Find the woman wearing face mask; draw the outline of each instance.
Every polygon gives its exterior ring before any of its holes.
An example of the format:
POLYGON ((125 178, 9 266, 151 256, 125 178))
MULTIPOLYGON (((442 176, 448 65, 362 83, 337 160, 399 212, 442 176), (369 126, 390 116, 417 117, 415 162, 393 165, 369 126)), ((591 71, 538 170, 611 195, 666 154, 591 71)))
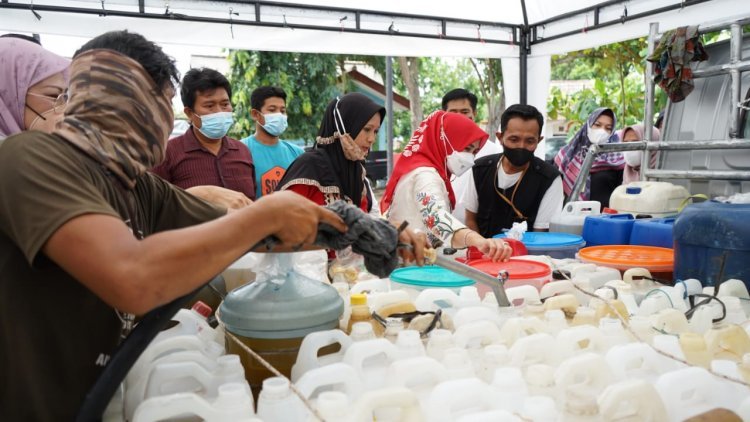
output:
MULTIPOLYGON (((627 184, 636 181, 640 181, 640 174, 641 160, 645 151, 624 151, 625 166, 623 176, 623 184, 627 184)), ((624 142, 639 142, 644 140, 644 128, 642 124, 628 126, 618 132, 618 137, 624 142)), ((649 168, 655 168, 657 158, 657 152, 653 150, 650 154, 649 168)), ((660 137, 660 131, 656 128, 652 128, 652 132, 651 141, 659 141, 660 137)))
POLYGON ((488 139, 488 135, 463 114, 436 111, 426 118, 415 132, 394 169, 381 202, 381 210, 390 220, 404 220, 409 222, 410 226, 426 232, 432 245, 459 248, 474 246, 494 260, 507 260, 513 251, 502 239, 486 239, 476 232, 468 228, 451 214, 456 200, 450 181, 451 176, 458 176, 470 170, 474 163, 474 155, 488 139))
POLYGON ((37 44, 19 38, 0 38, 0 76, 0 139, 27 130, 38 130, 50 133, 61 118, 66 96, 65 92, 68 84, 68 69, 70 61, 46 50, 37 44))
MULTIPOLYGON (((608 108, 597 108, 588 118, 585 126, 578 131, 565 147, 560 150, 555 158, 555 162, 563 176, 563 184, 565 195, 569 196, 578 177, 584 160, 592 144, 602 145, 603 144, 620 142, 613 129, 616 125, 616 119, 613 111, 608 108)), ((614 189, 622 183, 623 171, 625 164, 622 153, 618 152, 597 154, 579 197, 572 200, 590 200, 599 201, 605 207, 609 206, 609 198, 614 189)))
POLYGON ((362 94, 350 93, 331 101, 327 107, 316 140, 315 148, 301 155, 292 163, 279 183, 278 190, 291 190, 321 205, 329 204, 339 199, 358 206, 365 211, 380 215, 370 186, 365 179, 364 159, 377 138, 378 131, 385 116, 385 109, 378 105, 362 94))

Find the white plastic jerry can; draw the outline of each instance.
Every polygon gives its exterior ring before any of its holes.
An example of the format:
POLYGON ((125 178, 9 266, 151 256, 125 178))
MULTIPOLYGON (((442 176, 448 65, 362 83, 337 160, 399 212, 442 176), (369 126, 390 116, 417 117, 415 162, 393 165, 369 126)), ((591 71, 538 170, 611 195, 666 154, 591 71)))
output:
POLYGON ((362 394, 362 383, 356 371, 348 364, 339 362, 312 369, 307 372, 294 384, 300 393, 308 400, 314 400, 318 398, 314 394, 324 391, 340 391, 346 395, 351 400, 355 399, 362 394))
POLYGON ((600 417, 604 421, 616 421, 629 420, 647 422, 659 422, 667 420, 667 413, 665 407, 652 383, 642 380, 626 380, 606 387, 597 399, 600 417))
POLYGON ((580 420, 598 420, 598 407, 595 399, 604 389, 615 381, 613 373, 602 356, 592 353, 585 354, 573 357, 563 362, 558 368, 555 374, 555 382, 559 389, 564 392, 565 413, 568 419, 572 417, 586 417, 580 420))
MULTIPOLYGON (((217 343, 211 343, 217 347, 208 353, 194 350, 177 352, 165 355, 155 360, 146 368, 141 376, 134 378, 124 392, 124 407, 128 416, 132 416, 135 409, 144 399, 147 385, 150 379, 151 372, 159 365, 169 363, 194 362, 200 365, 208 371, 215 371, 218 365, 217 359, 220 357, 223 350, 217 343)), ((183 390, 187 392, 196 390, 200 387, 196 385, 183 390)))
POLYGON ((651 382, 657 379, 664 371, 662 366, 660 357, 655 350, 645 343, 636 342, 632 343, 624 344, 614 346, 608 351, 605 358, 613 372, 616 379, 623 380, 643 380, 651 382))
MULTIPOLYGON (((226 355, 218 358, 216 369, 208 370, 196 362, 165 363, 155 366, 149 376, 143 396, 144 399, 178 393, 188 392, 196 394, 207 399, 217 398, 219 386, 229 383, 241 384, 246 390, 247 394, 250 394, 250 388, 244 376, 244 371, 238 355, 226 355)), ((126 407, 126 416, 128 416, 132 405, 137 404, 130 401, 126 407)))
POLYGON ((153 361, 168 354, 183 351, 199 351, 204 352, 208 356, 212 356, 216 354, 216 350, 220 350, 220 354, 224 354, 224 346, 215 342, 209 341, 208 342, 195 335, 189 334, 185 334, 166 338, 156 343, 151 343, 144 351, 135 363, 128 374, 125 381, 126 387, 130 386, 132 382, 141 377, 146 373, 153 361))
POLYGON ((208 324, 207 319, 210 316, 212 309, 199 300, 191 309, 181 309, 172 317, 172 321, 176 321, 178 323, 170 328, 160 332, 151 342, 153 344, 168 338, 181 335, 196 335, 206 341, 214 341, 219 343, 223 343, 223 338, 218 335, 217 331, 208 324))
POLYGON ((519 368, 525 368, 533 364, 546 364, 551 365, 557 363, 559 357, 557 353, 555 338, 546 333, 537 333, 517 340, 510 349, 510 365, 519 368))
POLYGON ((291 375, 292 382, 296 382, 301 376, 309 370, 337 362, 341 362, 347 349, 351 345, 352 341, 343 331, 335 329, 333 330, 321 331, 308 334, 303 340, 300 346, 296 361, 292 368, 291 375), (318 357, 320 350, 326 347, 335 344, 340 344, 340 350, 335 353, 318 357))
POLYGON ((436 329, 430 332, 426 348, 426 355, 440 361, 443 359, 445 351, 456 346, 453 339, 453 335, 449 330, 443 329, 436 329))
MULTIPOLYGON (((398 420, 412 422, 421 422, 427 420, 421 410, 416 394, 408 388, 400 387, 387 387, 365 393, 357 400, 351 408, 349 416, 346 420, 352 422, 370 422, 376 419, 373 417, 382 410, 387 410, 389 413, 395 410, 398 415, 398 420)), ((288 422, 294 419, 287 419, 288 422)), ((383 420, 379 418, 376 420, 383 420)))
MULTIPOLYGON (((464 378, 443 382, 436 386, 430 395, 428 402, 428 410, 425 415, 427 420, 434 422, 452 421, 464 415, 493 409, 488 402, 487 398, 491 395, 489 386, 477 378, 464 378)), ((494 397, 500 397, 497 395, 492 395, 494 397)))
POLYGON ((391 363, 398 359, 398 353, 396 347, 389 341, 379 337, 378 339, 368 340, 360 342, 354 342, 347 350, 344 357, 343 362, 352 366, 355 370, 363 383, 364 391, 370 391, 375 390, 383 387, 386 382, 386 370, 391 363))
POLYGON ((213 400, 208 400, 195 393, 179 393, 151 398, 143 402, 137 409, 131 422, 153 422, 195 416, 207 422, 222 422, 226 421, 247 422, 262 422, 254 416, 252 395, 244 385, 237 383, 227 383, 219 387, 217 397, 213 400))
POLYGON ((307 410, 299 399, 291 390, 289 382, 286 378, 280 377, 273 377, 264 379, 262 389, 258 397, 257 416, 264 422, 273 422, 304 421, 307 413, 307 410))
POLYGON ((528 387, 520 369, 513 367, 496 369, 493 379, 485 395, 486 400, 493 408, 500 409, 515 413, 519 413, 522 410, 524 401, 528 395, 528 387))
POLYGON ((721 396, 722 390, 718 387, 716 378, 703 368, 695 367, 689 367, 663 374, 655 383, 655 387, 667 409, 668 420, 678 422, 719 407, 723 407, 724 400, 721 396))

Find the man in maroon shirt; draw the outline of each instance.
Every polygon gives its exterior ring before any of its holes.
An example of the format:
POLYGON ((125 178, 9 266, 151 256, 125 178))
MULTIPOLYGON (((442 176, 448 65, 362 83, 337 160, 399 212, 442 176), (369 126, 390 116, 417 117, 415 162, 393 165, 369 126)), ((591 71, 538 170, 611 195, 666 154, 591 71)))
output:
POLYGON ((184 135, 172 139, 168 142, 163 162, 151 171, 169 182, 211 202, 235 209, 251 204, 256 194, 253 162, 249 150, 240 142, 225 135, 233 123, 231 98, 231 87, 227 79, 220 73, 212 69, 203 68, 189 70, 183 78, 181 86, 181 96, 185 113, 192 124, 184 135))

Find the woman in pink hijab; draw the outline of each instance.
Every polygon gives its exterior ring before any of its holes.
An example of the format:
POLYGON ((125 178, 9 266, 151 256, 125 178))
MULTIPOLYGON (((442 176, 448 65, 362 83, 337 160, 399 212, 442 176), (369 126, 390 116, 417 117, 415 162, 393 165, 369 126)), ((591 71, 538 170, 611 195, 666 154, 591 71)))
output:
MULTIPOLYGON (((627 184, 631 182, 640 180, 640 173, 641 161, 644 151, 627 151, 623 153, 626 164, 624 168, 623 179, 623 184, 627 184)), ((618 134, 619 138, 624 142, 628 142, 643 141, 644 137, 644 126, 640 124, 623 128, 618 134)), ((657 152, 653 151, 650 155, 649 168, 655 168, 657 157, 657 152)), ((658 141, 660 137, 659 129, 653 128, 652 131, 651 141, 658 141)))
POLYGON ((0 38, 0 112, 0 139, 27 130, 33 129, 51 132, 62 116, 62 108, 68 83, 68 70, 70 60, 57 55, 32 42, 17 38, 0 38))

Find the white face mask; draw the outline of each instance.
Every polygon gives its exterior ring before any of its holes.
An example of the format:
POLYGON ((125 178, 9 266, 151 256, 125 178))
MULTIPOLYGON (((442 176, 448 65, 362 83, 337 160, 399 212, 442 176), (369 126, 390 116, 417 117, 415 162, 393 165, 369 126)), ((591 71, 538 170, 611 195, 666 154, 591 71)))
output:
POLYGON ((473 167, 475 158, 473 153, 463 151, 461 152, 454 150, 447 137, 444 131, 442 117, 441 120, 441 130, 440 137, 444 142, 447 152, 449 147, 453 152, 447 155, 446 162, 447 168, 450 172, 452 174, 458 177, 465 173, 473 167))
POLYGON ((612 134, 603 129, 599 128, 593 128, 589 125, 587 133, 589 139, 591 143, 596 145, 608 143, 607 142, 612 134))
POLYGON ((640 167, 641 165, 643 155, 643 151, 625 151, 623 153, 625 161, 630 167, 640 167))
POLYGON ((461 176, 463 174, 473 167, 474 163, 474 155, 469 152, 457 152, 455 151, 447 157, 447 166, 449 171, 457 177, 461 176))

